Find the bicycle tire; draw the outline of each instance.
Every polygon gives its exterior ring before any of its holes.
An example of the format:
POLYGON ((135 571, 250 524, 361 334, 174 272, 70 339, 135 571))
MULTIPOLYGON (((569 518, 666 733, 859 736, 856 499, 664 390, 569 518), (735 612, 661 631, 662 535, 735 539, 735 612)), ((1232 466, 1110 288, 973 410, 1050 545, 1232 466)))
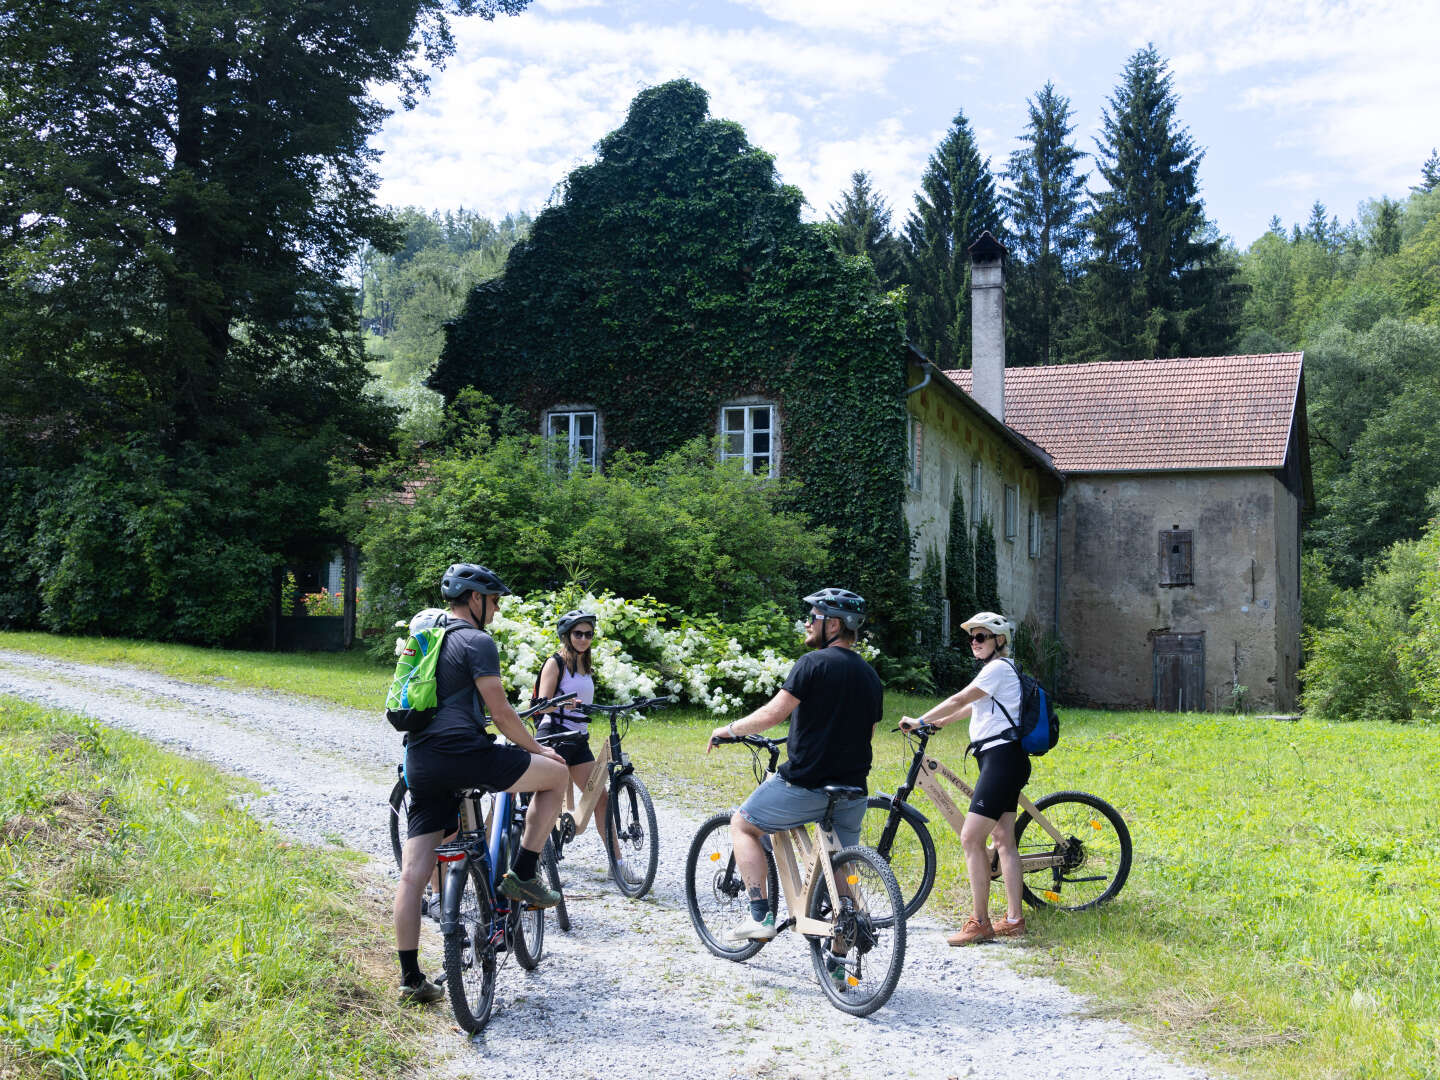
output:
POLYGON ((901 891, 888 862, 871 848, 852 845, 831 856, 838 886, 852 890, 842 894, 839 915, 830 900, 827 882, 822 878, 811 893, 807 913, 811 918, 832 923, 838 929, 829 937, 809 937, 813 970, 831 1004, 850 1015, 867 1016, 883 1006, 892 995, 900 977, 906 950, 906 925, 901 891), (842 980, 831 975, 831 964, 838 962, 842 980), (837 941, 843 948, 839 954, 832 948, 837 941))
POLYGON ((403 848, 407 833, 408 822, 409 788, 403 776, 397 780, 390 793, 388 823, 393 856, 397 870, 403 869, 403 848))
POLYGON ((498 968, 497 950, 493 937, 495 910, 492 896, 481 866, 471 863, 463 873, 456 901, 456 929, 444 936, 444 967, 452 1011, 458 1024, 469 1033, 477 1033, 485 1027, 493 1010, 496 975, 498 968))
POLYGON ((607 833, 605 847, 610 876, 622 894, 632 899, 644 896, 653 885, 658 865, 659 837, 653 801, 643 782, 633 774, 626 774, 618 779, 609 794, 607 813, 607 833), (619 870, 614 850, 616 846, 634 869, 637 859, 644 860, 639 880, 631 883, 619 870), (618 845, 611 842, 611 836, 619 836, 618 845))
MULTIPOLYGON (((757 954, 767 942, 752 940, 738 946, 730 942, 726 932, 728 927, 741 921, 749 914, 749 904, 744 885, 735 866, 729 833, 731 814, 721 813, 711 817, 699 827, 690 847, 685 863, 685 891, 687 908, 692 924, 705 947, 715 956, 741 963, 757 954)), ((767 850, 767 894, 772 915, 778 913, 779 879, 773 855, 767 850)))
MULTIPOLYGON (((545 911, 522 901, 506 897, 510 911, 507 921, 507 931, 511 950, 519 966, 525 970, 533 970, 539 965, 543 952, 545 921, 545 911)), ((511 825, 508 847, 504 857, 507 862, 513 861, 513 853, 519 849, 522 826, 517 822, 511 825)))
POLYGON ((1022 813, 1016 822, 1016 840, 1021 856, 1050 853, 1067 855, 1066 865, 1037 869, 1032 875, 1050 874, 1050 887, 1032 887, 1027 879, 1022 890, 1025 899, 1032 907, 1069 911, 1084 911, 1116 897, 1127 879, 1132 860, 1132 844, 1128 828, 1117 810, 1101 798, 1081 791, 1061 791, 1044 796, 1034 804, 1056 828, 1067 836, 1067 843, 1063 848, 1040 826, 1034 825, 1027 844, 1026 833, 1034 821, 1028 811, 1022 813))
POLYGON ((895 831, 887 842, 884 836, 893 811, 890 799, 878 796, 868 798, 859 844, 876 850, 890 865, 901 891, 906 919, 910 919, 922 908, 933 888, 936 877, 937 858, 934 840, 925 824, 899 813, 895 813, 895 831))
POLYGON ((547 838, 541 857, 541 863, 551 889, 560 894, 560 900, 552 910, 560 930, 568 932, 571 926, 559 871, 557 855, 553 839, 547 838))

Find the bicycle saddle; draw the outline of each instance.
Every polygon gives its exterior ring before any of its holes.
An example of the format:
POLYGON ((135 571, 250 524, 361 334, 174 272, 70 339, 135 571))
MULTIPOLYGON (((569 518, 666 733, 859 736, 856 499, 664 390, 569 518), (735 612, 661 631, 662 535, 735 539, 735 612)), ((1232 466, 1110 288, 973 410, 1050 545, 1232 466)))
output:
POLYGON ((842 785, 826 785, 821 789, 833 800, 861 798, 865 796, 865 791, 862 787, 842 785))

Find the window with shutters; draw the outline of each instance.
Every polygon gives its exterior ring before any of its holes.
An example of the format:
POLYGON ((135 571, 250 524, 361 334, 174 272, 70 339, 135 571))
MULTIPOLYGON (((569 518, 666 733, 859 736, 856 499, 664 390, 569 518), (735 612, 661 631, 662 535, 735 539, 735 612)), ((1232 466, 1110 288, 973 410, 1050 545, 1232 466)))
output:
POLYGON ((1032 508, 1029 512, 1028 547, 1028 553, 1030 558, 1038 558, 1040 554, 1043 531, 1043 526, 1039 510, 1032 508))
POLYGON ((1159 531, 1159 582, 1162 587, 1193 586, 1193 531, 1176 529, 1159 531))
POLYGON ((1018 489, 1012 485, 1004 485, 1003 515, 1003 535, 1005 540, 1013 542, 1018 534, 1018 489))

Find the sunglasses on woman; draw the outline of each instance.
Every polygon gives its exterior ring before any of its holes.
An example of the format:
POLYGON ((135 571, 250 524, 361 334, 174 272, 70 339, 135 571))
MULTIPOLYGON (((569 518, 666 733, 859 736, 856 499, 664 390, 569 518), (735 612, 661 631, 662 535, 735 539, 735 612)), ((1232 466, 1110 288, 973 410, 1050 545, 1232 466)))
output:
POLYGON ((577 630, 579 629, 570 631, 570 636, 582 639, 592 639, 595 635, 595 630, 577 630))
POLYGON ((979 633, 971 636, 969 641, 973 644, 982 644, 992 639, 994 635, 979 633))

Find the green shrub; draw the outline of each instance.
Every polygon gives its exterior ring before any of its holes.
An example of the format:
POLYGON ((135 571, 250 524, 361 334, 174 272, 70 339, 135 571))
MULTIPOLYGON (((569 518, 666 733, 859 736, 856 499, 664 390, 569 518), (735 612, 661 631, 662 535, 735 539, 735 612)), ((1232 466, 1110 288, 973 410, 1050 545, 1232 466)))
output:
POLYGON ((1052 628, 1040 629, 1038 622, 1030 617, 1017 625, 1012 654, 1021 667, 1040 681, 1052 694, 1058 692, 1060 678, 1065 666, 1068 654, 1062 641, 1052 628))
POLYGON ((1426 580, 1426 555, 1419 541, 1402 541, 1389 548, 1377 568, 1356 591, 1338 591, 1329 625, 1306 634, 1307 663, 1301 673, 1303 685, 1302 704, 1305 710, 1329 720, 1373 719, 1406 722, 1413 718, 1412 680, 1400 663, 1409 640, 1411 617, 1421 602, 1426 580))
POLYGON ((613 453, 603 474, 556 460, 553 447, 534 437, 495 435, 483 424, 462 432, 447 451, 419 466, 399 467, 378 478, 384 494, 358 480, 348 513, 349 531, 361 544, 366 578, 365 625, 387 627, 395 617, 437 602, 438 581, 449 563, 478 561, 496 570, 519 593, 555 588, 568 579, 621 595, 647 596, 695 615, 710 613, 735 621, 767 602, 799 605, 800 584, 826 565, 830 532, 787 508, 795 486, 748 476, 736 465, 717 465, 709 445, 701 439, 652 461, 639 454, 613 453), (408 480, 415 499, 408 505, 390 494, 408 480))
MULTIPOLYGON (((1419 595, 1410 623, 1410 632, 1404 640, 1400 652, 1400 667, 1417 708, 1429 718, 1440 716, 1440 518, 1432 521, 1426 534, 1416 548, 1421 561, 1419 595)), ((1440 501, 1438 491, 1432 495, 1432 504, 1440 501)))

